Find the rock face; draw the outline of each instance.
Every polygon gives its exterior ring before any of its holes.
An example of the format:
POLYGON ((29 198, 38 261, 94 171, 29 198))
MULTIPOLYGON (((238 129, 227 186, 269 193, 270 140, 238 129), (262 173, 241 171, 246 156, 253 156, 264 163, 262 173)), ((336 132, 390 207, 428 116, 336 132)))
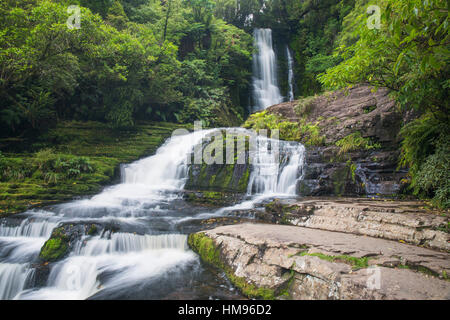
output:
POLYGON ((449 219, 429 210, 421 209, 422 203, 411 201, 389 201, 351 198, 353 199, 323 199, 318 198, 298 201, 275 200, 265 206, 265 214, 262 218, 269 222, 279 223, 324 230, 356 234, 386 239, 402 241, 431 248, 450 252, 449 219))
POLYGON ((308 147, 306 155, 306 161, 304 178, 299 185, 299 194, 306 196, 327 196, 331 195, 340 196, 357 196, 370 195, 395 196, 403 190, 405 186, 403 180, 406 178, 407 170, 398 169, 398 151, 375 150, 376 151, 357 151, 347 154, 347 158, 341 159, 337 159, 335 155, 336 147, 308 147))
POLYGON ((327 93, 310 100, 303 109, 300 114, 295 110, 301 101, 295 101, 273 106, 266 110, 270 113, 277 114, 291 121, 298 121, 300 117, 306 117, 307 122, 315 122, 319 121, 321 132, 325 137, 326 144, 333 144, 337 141, 357 131, 364 137, 373 139, 386 145, 391 144, 396 144, 398 140, 397 134, 404 120, 404 116, 397 111, 395 107, 395 101, 389 97, 389 90, 385 88, 381 88, 376 90, 372 87, 364 85, 359 85, 347 90, 343 90, 327 93))
POLYGON ((214 203, 218 205, 233 202, 241 196, 246 193, 250 174, 249 151, 248 141, 241 144, 237 143, 237 139, 241 139, 246 136, 240 136, 230 129, 229 132, 219 132, 219 138, 222 140, 215 140, 215 138, 206 139, 201 147, 192 154, 192 163, 189 168, 189 174, 188 179, 184 188, 187 192, 185 198, 186 200, 200 204, 210 204, 214 203), (222 164, 206 164, 204 157, 200 157, 202 163, 196 163, 195 158, 196 152, 200 152, 203 156, 207 147, 210 151, 206 154, 214 153, 215 157, 221 158, 222 164), (232 155, 234 159, 226 159, 229 155, 224 153, 229 149, 226 148, 233 148, 232 155), (215 152, 209 152, 215 148, 215 152))
MULTIPOLYGON (((267 109, 267 113, 276 114, 286 121, 305 123, 319 126, 320 136, 324 137, 325 145, 307 147, 305 171, 301 182, 298 186, 298 193, 304 196, 354 196, 371 195, 394 196, 402 192, 406 182, 407 171, 398 168, 399 146, 398 132, 403 122, 407 121, 407 116, 398 112, 388 90, 382 88, 376 91, 371 87, 362 85, 346 90, 342 90, 303 100, 279 104, 267 109), (336 143, 352 135, 356 135, 365 141, 369 141, 378 147, 357 147, 342 153, 336 143)), ((251 168, 247 158, 244 164, 209 164, 203 163, 191 165, 185 189, 197 192, 219 192, 239 194, 246 193, 251 168)), ((202 146, 202 153, 208 145, 208 142, 202 146)), ((227 144, 226 138, 222 143, 225 148, 227 144)), ((210 198, 203 195, 200 199, 210 198)), ((190 201, 196 200, 191 196, 190 201)))
POLYGON ((307 152, 305 177, 299 188, 300 195, 308 196, 317 196, 334 195, 341 196, 364 195, 379 195, 390 196, 398 193, 403 189, 402 181, 408 173, 404 170, 398 170, 399 142, 398 134, 402 123, 408 121, 409 115, 402 114, 395 108, 395 102, 389 96, 389 90, 384 88, 377 90, 369 86, 361 85, 347 90, 338 91, 301 101, 295 101, 273 106, 267 109, 268 113, 276 114, 289 121, 296 122, 301 118, 308 123, 318 124, 320 135, 324 137, 326 146, 309 146, 307 152), (337 156, 338 150, 334 143, 348 136, 355 133, 380 145, 382 149, 356 150, 337 156))
POLYGON ((241 224, 221 227, 198 234, 191 235, 189 242, 205 261, 216 264, 225 269, 231 280, 240 287, 244 287, 244 293, 250 296, 258 297, 288 299, 450 299, 450 282, 445 279, 450 271, 450 254, 392 241, 356 235, 290 226, 259 224, 241 224))

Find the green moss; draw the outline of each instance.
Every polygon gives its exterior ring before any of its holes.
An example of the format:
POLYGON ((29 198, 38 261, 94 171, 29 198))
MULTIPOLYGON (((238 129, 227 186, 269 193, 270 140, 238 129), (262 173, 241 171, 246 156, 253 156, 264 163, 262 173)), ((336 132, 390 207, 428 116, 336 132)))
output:
POLYGON ((188 243, 191 248, 199 254, 203 261, 224 271, 229 279, 242 293, 250 298, 257 298, 267 300, 275 299, 275 294, 274 290, 262 287, 257 287, 250 283, 249 284, 245 278, 235 276, 233 270, 222 262, 220 249, 216 247, 213 240, 205 235, 204 233, 197 233, 193 234, 190 234, 188 238, 188 243))
MULTIPOLYGON (((222 158, 223 164, 207 164, 204 162, 200 165, 193 165, 189 171, 189 178, 184 189, 190 190, 211 191, 215 191, 237 193, 246 193, 250 172, 250 168, 248 163, 238 163, 239 155, 242 154, 248 159, 249 145, 247 139, 245 144, 235 144, 236 138, 240 139, 243 137, 228 134, 224 137, 223 144, 223 148, 220 148, 220 154, 215 154, 219 159, 222 158), (234 158, 230 159, 226 159, 223 150, 230 150, 234 145, 234 158)), ((217 143, 215 139, 212 143, 212 144, 217 143)), ((209 144, 208 148, 212 146, 209 144)))
POLYGON ((68 246, 66 242, 63 238, 52 238, 47 241, 46 242, 41 250, 40 254, 40 258, 41 258, 45 261, 55 261, 59 260, 65 256, 68 250, 68 246))
POLYGON ((300 256, 314 256, 326 261, 335 262, 339 261, 350 264, 352 265, 353 269, 357 269, 366 268, 369 266, 368 263, 369 258, 368 257, 360 258, 355 257, 346 255, 341 255, 333 256, 327 255, 320 253, 314 253, 302 252, 301 251, 300 256))
POLYGON ((345 191, 346 180, 348 179, 350 173, 350 169, 347 165, 346 167, 339 168, 334 171, 332 175, 332 181, 334 189, 334 194, 338 196, 341 196, 345 191))
POLYGON ((63 122, 43 136, 28 149, 33 150, 27 153, 8 153, 4 159, 8 165, 6 173, 0 180, 0 218, 12 214, 31 208, 69 200, 76 196, 89 195, 99 192, 103 186, 111 182, 118 176, 120 163, 130 162, 151 154, 171 135, 174 130, 183 126, 167 123, 144 123, 137 125, 134 130, 126 131, 116 131, 99 122, 77 122, 63 122), (71 165, 74 170, 62 172, 66 163, 71 165), (52 170, 45 170, 44 166, 52 164, 52 170), (37 153, 31 152, 35 150, 42 150, 37 153), (15 185, 14 190, 9 187, 15 185))
POLYGON ((92 224, 87 233, 89 235, 95 235, 98 231, 97 226, 93 224, 92 224))

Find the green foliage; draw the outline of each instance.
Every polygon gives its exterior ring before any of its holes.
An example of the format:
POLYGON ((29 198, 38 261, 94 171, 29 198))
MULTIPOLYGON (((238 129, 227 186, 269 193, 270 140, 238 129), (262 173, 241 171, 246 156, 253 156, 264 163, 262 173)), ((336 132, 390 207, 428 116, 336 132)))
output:
POLYGON ((402 128, 401 133, 403 138, 402 145, 402 155, 400 165, 410 167, 411 186, 415 194, 419 196, 432 197, 435 205, 442 208, 446 208, 450 207, 450 187, 449 183, 450 179, 449 174, 450 153, 449 130, 448 123, 442 123, 440 119, 430 113, 427 113, 402 128))
POLYGON ((283 140, 292 141, 299 141, 307 145, 316 146, 325 145, 325 137, 321 133, 319 122, 313 123, 307 122, 306 118, 302 118, 299 122, 294 122, 286 121, 281 117, 267 112, 267 111, 263 111, 251 115, 243 125, 244 128, 252 129, 258 131, 264 129, 269 131, 269 136, 273 130, 279 130, 279 138, 283 140))
POLYGON ((381 148, 381 145, 378 143, 373 143, 370 138, 366 138, 362 137, 360 132, 357 131, 341 139, 336 142, 336 146, 340 147, 338 154, 341 155, 352 151, 361 150, 368 150, 381 148))
POLYGON ((61 119, 98 120, 106 122, 113 128, 128 129, 136 124, 136 119, 175 121, 205 120, 209 125, 227 124, 227 120, 239 121, 245 114, 249 84, 252 47, 251 36, 234 26, 214 17, 215 2, 208 0, 185 1, 181 0, 158 1, 136 0, 84 0, 72 2, 47 0, 39 1, 31 0, 26 2, 13 0, 0 2, 1 17, 0 22, 0 135, 15 135, 21 132, 47 131, 61 119), (66 24, 69 17, 67 6, 81 3, 81 29, 69 29, 66 24), (195 73, 195 80, 205 91, 190 90, 192 77, 185 77, 185 68, 191 60, 198 67, 201 61, 201 72, 195 73))
POLYGON ((44 175, 44 180, 49 183, 57 183, 61 177, 65 177, 68 179, 77 177, 83 173, 92 173, 96 170, 88 157, 76 157, 58 154, 51 149, 43 149, 35 154, 35 156, 32 160, 33 165, 44 175))
MULTIPOLYGON (((435 1, 409 0, 386 0, 380 2, 382 15, 380 30, 374 29, 370 30, 367 26, 367 16, 364 11, 358 11, 353 32, 353 37, 358 39, 355 43, 348 45, 342 44, 335 54, 345 60, 336 67, 330 69, 319 77, 320 81, 327 87, 333 89, 340 88, 363 82, 379 87, 380 86, 391 88, 396 94, 397 101, 404 107, 435 111, 448 112, 448 74, 449 50, 448 13, 447 2, 443 0, 435 1)), ((360 10, 359 6, 354 10, 360 10)))
POLYGON ((309 122, 308 123, 306 119, 301 119, 300 121, 299 134, 300 137, 298 140, 307 145, 314 146, 321 146, 325 145, 325 136, 321 135, 321 131, 319 126, 319 122, 313 123, 309 122))

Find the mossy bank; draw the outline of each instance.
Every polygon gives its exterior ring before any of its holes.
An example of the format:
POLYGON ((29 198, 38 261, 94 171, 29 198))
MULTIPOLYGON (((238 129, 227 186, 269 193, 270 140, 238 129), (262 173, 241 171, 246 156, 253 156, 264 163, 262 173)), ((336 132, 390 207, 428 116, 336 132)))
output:
POLYGON ((128 130, 114 130, 104 124, 97 122, 63 122, 46 134, 34 139, 24 139, 19 141, 1 140, 0 145, 4 152, 0 154, 0 217, 24 211, 28 209, 69 200, 79 196, 91 195, 99 192, 101 188, 119 178, 120 172, 120 164, 131 162, 145 156, 150 155, 171 135, 174 130, 183 126, 177 124, 149 122, 138 124, 135 128, 128 130))

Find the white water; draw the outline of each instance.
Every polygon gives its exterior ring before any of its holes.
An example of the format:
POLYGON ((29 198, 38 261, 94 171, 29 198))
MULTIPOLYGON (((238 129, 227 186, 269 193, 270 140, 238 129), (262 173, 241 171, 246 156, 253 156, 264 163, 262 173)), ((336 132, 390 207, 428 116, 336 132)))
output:
MULTIPOLYGON (((179 233, 176 228, 184 221, 203 218, 209 215, 223 215, 232 211, 255 207, 256 203, 273 196, 295 196, 297 182, 301 178, 304 161, 304 148, 301 144, 273 140, 257 136, 248 190, 248 200, 234 206, 218 210, 212 213, 202 212, 187 217, 176 205, 187 179, 189 167, 187 160, 196 145, 216 130, 205 130, 169 139, 154 155, 124 167, 122 171, 122 183, 109 188, 88 200, 80 200, 57 206, 49 211, 29 211, 19 224, 4 220, 0 226, 0 299, 85 299, 97 294, 130 291, 174 270, 182 275, 200 268, 198 258, 187 246, 187 236, 179 233), (75 242, 68 257, 53 265, 45 287, 37 288, 30 284, 34 278, 35 270, 31 265, 38 261, 38 255, 41 247, 50 236, 53 229, 62 223, 87 225, 93 223, 105 226, 120 226, 120 232, 107 231, 94 236, 85 235, 75 242)), ((232 129, 234 133, 249 134, 245 129, 232 129)))
POLYGON ((290 101, 294 101, 294 60, 290 50, 288 46, 286 46, 286 50, 288 65, 288 84, 289 88, 288 99, 290 101))
POLYGON ((278 85, 277 76, 277 71, 276 56, 273 49, 272 36, 272 29, 254 29, 254 44, 258 51, 253 56, 253 90, 254 102, 253 111, 263 110, 270 106, 278 104, 283 101, 278 85))

